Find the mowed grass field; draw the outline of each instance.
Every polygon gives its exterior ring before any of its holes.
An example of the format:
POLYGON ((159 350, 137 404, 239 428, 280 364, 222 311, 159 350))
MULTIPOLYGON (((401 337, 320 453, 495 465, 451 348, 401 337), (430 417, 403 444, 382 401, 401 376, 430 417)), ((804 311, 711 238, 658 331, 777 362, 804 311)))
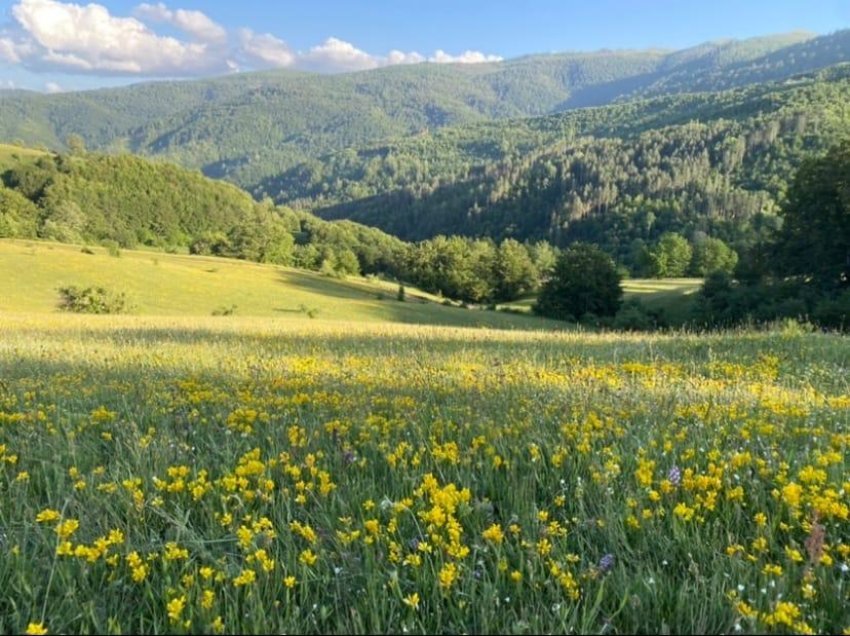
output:
POLYGON ((850 628, 850 484, 847 473, 850 430, 850 342, 826 334, 603 335, 256 317, 90 316, 0 312, 0 633, 838 633, 850 628))
POLYGON ((112 292, 122 292, 127 295, 134 315, 210 316, 214 311, 234 308, 235 315, 289 319, 309 316, 322 320, 365 321, 488 327, 506 329, 563 329, 567 324, 526 316, 448 306, 432 295, 408 287, 405 302, 396 301, 397 286, 383 281, 371 281, 364 278, 332 279, 313 272, 221 258, 170 254, 147 251, 122 250, 119 257, 110 256, 104 247, 90 247, 94 254, 83 253, 82 247, 49 242, 0 239, 0 312, 58 312, 59 288, 71 285, 82 287, 101 286, 112 292))

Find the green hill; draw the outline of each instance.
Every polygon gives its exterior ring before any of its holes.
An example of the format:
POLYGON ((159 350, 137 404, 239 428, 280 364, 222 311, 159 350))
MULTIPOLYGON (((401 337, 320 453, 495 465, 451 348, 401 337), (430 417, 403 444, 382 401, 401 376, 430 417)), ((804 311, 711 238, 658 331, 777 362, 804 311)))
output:
POLYGON ((396 286, 355 276, 340 280, 301 270, 220 258, 167 254, 145 251, 123 250, 118 257, 110 256, 104 248, 86 248, 90 253, 83 252, 80 246, 48 242, 3 239, 0 246, 0 313, 54 313, 58 311, 59 288, 73 285, 81 287, 99 286, 116 293, 125 293, 132 306, 131 313, 140 315, 205 316, 232 309, 235 316, 262 316, 283 319, 304 319, 310 317, 322 320, 359 321, 487 327, 502 329, 542 329, 563 328, 564 324, 532 317, 443 305, 434 297, 414 289, 408 289, 405 302, 396 300, 396 286))
POLYGON ((366 72, 329 76, 283 71, 241 74, 216 79, 186 82, 162 82, 121 88, 54 95, 39 95, 16 92, 0 95, 0 139, 21 139, 27 143, 61 149, 68 134, 80 134, 92 149, 124 149, 148 155, 164 156, 212 176, 226 178, 252 190, 265 179, 310 158, 348 147, 359 146, 398 136, 427 133, 446 126, 551 113, 579 107, 607 104, 643 95, 656 95, 718 89, 776 79, 850 60, 850 30, 816 38, 811 33, 796 33, 739 41, 713 42, 681 51, 609 51, 539 55, 483 65, 421 65, 390 67, 366 72))
POLYGON ((804 157, 820 153, 850 133, 850 65, 842 65, 808 76, 727 91, 655 98, 537 118, 442 129, 426 137, 402 139, 361 149, 341 151, 297 166, 265 184, 263 190, 279 192, 279 202, 310 208, 326 219, 346 218, 377 227, 410 241, 443 234, 544 239, 563 245, 578 239, 600 244, 621 261, 627 261, 635 240, 652 241, 666 231, 709 234, 744 248, 772 225, 789 180, 804 157))
POLYGON ((258 202, 232 184, 215 180, 166 162, 154 162, 138 156, 91 154, 78 149, 72 154, 43 154, 36 158, 10 154, 11 166, 0 174, 0 238, 39 239, 100 245, 112 251, 143 246, 168 252, 220 256, 318 271, 327 276, 341 277, 350 274, 378 274, 396 282, 395 294, 401 280, 463 301, 479 303, 513 299, 524 290, 533 290, 555 256, 551 245, 523 245, 513 242, 474 241, 460 237, 434 244, 412 245, 376 229, 349 221, 325 221, 309 213, 276 206, 269 200, 258 202))
POLYGON ((11 148, 0 156, 6 163, 0 171, 0 238, 53 239, 61 242, 111 244, 129 249, 140 245, 176 252, 218 255, 340 273, 385 273, 398 276, 406 247, 402 241, 372 228, 345 221, 329 223, 310 214, 276 207, 269 201, 257 202, 236 186, 172 164, 131 155, 110 155, 87 153, 57 155, 11 148))

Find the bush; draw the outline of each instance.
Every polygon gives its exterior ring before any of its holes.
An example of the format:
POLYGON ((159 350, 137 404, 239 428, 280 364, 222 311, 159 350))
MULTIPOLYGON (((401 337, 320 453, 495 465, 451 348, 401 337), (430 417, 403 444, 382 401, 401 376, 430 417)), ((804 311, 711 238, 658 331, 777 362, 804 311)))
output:
POLYGON ((630 299, 624 303, 619 311, 616 315, 613 322, 613 327, 618 330, 629 331, 647 331, 656 327, 657 325, 653 315, 645 308, 641 302, 635 299, 630 299))
POLYGON ((238 305, 233 304, 229 306, 223 306, 215 309, 212 313, 213 316, 229 316, 235 314, 238 305))
POLYGON ((850 290, 835 298, 823 300, 817 304, 813 312, 815 321, 820 325, 824 327, 844 331, 850 331, 850 290))
POLYGON ((304 313, 309 319, 314 319, 318 316, 319 312, 319 308, 310 308, 303 304, 299 305, 299 312, 304 313))
POLYGON ((120 247, 118 242, 113 240, 106 240, 101 243, 106 249, 108 254, 113 257, 119 258, 121 255, 120 247))
POLYGON ((92 287, 82 288, 75 286, 59 288, 61 310, 76 313, 99 314, 117 314, 124 313, 130 309, 125 293, 112 293, 101 287, 92 287))

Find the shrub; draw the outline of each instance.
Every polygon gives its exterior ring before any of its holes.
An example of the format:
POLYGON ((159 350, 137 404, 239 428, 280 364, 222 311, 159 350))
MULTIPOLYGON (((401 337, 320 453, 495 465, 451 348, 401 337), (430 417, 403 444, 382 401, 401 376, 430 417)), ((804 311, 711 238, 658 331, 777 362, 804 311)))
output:
POLYGON ((319 310, 318 308, 310 308, 303 304, 299 305, 299 311, 305 314, 309 319, 314 319, 318 316, 319 310))
POLYGON ((82 288, 75 286, 59 288, 61 310, 77 313, 100 314, 117 314, 124 313, 130 309, 125 293, 112 293, 101 287, 92 287, 82 288))
POLYGON ((836 298, 823 300, 817 304, 814 310, 814 317, 818 324, 824 327, 844 331, 850 330, 850 290, 845 292, 836 298))
POLYGON ((629 331, 647 331, 657 326, 654 318, 641 302, 635 299, 630 299, 623 304, 614 319, 613 324, 614 328, 618 330, 629 331))
POLYGON ((229 316, 235 314, 238 305, 233 304, 229 306, 223 306, 215 309, 212 313, 213 316, 229 316))
POLYGON ((121 256, 120 246, 118 242, 113 240, 106 240, 101 243, 106 248, 108 255, 116 258, 121 256))

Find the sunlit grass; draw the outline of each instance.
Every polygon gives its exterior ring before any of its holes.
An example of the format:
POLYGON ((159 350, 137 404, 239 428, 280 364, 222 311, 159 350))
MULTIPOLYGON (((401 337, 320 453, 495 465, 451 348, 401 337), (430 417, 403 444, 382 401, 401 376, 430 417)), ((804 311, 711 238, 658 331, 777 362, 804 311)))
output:
POLYGON ((850 440, 850 346, 839 336, 787 332, 649 336, 489 330, 301 319, 3 314, 0 321, 0 633, 43 627, 52 633, 207 632, 246 633, 624 633, 839 632, 850 626, 847 592, 850 543, 846 446, 850 440))
POLYGON ((13 168, 19 165, 34 162, 40 157, 46 154, 44 151, 26 147, 0 143, 0 172, 13 168))
POLYGON ((323 320, 390 322, 490 327, 508 329, 548 329, 565 327, 560 323, 501 313, 445 306, 433 295, 408 287, 405 302, 397 301, 397 284, 357 277, 342 280, 326 277, 314 272, 221 258, 192 256, 139 250, 121 250, 118 257, 110 256, 103 247, 85 248, 93 253, 85 253, 80 246, 34 241, 0 240, 0 312, 56 313, 59 300, 58 288, 72 285, 80 287, 101 286, 116 293, 125 292, 136 315, 210 316, 213 312, 232 309, 237 316, 261 316, 279 319, 300 319, 307 316, 323 320))

